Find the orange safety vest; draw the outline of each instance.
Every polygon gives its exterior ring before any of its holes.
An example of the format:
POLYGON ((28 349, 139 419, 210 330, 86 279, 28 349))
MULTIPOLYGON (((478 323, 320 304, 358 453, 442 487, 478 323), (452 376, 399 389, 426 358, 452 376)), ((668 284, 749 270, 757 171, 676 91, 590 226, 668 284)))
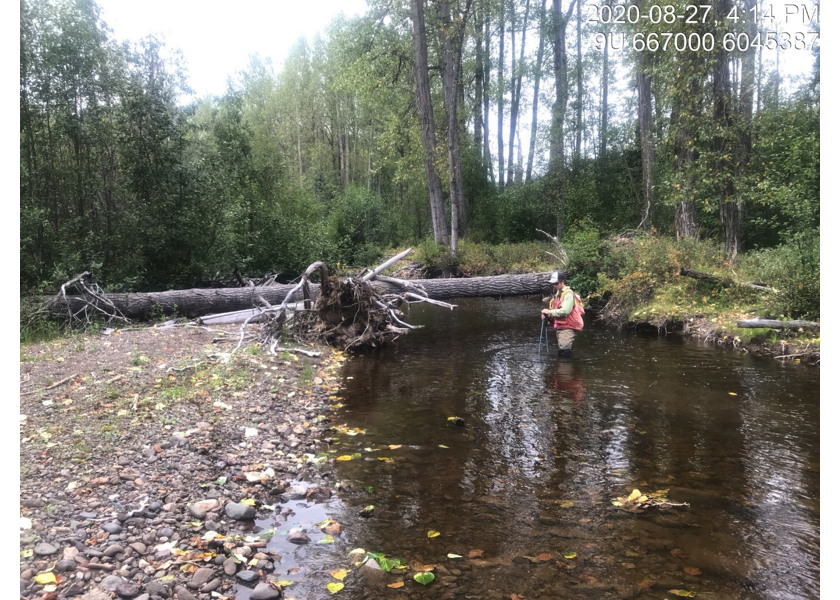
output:
POLYGON ((583 318, 584 310, 580 297, 569 288, 559 296, 552 298, 549 304, 549 309, 554 310, 560 308, 567 293, 572 293, 574 297, 574 305, 570 314, 564 317, 554 317, 554 329, 572 329, 578 331, 583 330, 583 318))

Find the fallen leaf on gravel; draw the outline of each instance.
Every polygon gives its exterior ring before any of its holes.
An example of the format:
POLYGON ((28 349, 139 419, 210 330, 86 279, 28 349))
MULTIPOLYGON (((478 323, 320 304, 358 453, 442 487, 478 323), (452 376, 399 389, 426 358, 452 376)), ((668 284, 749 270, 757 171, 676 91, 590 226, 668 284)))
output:
POLYGON ((387 587, 394 589, 400 588, 404 586, 405 585, 404 581, 400 581, 398 582, 392 583, 387 585, 387 587))
POLYGON ((423 585, 426 585, 435 579, 435 575, 430 572, 423 572, 421 573, 416 573, 413 577, 415 581, 423 585))
POLYGON ((57 583, 57 579, 53 572, 49 572, 37 574, 34 579, 38 583, 42 585, 51 584, 57 583))
POLYGON ((250 506, 255 506, 255 500, 252 498, 248 498, 241 500, 240 503, 243 504, 250 506))

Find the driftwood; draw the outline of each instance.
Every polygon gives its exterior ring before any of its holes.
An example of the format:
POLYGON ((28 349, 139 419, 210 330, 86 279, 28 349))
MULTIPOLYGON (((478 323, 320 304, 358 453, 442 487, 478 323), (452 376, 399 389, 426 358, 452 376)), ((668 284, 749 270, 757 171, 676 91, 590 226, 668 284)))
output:
MULTIPOLYGON (((60 295, 47 301, 46 305, 51 313, 59 317, 79 310, 91 303, 104 310, 117 310, 122 318, 145 319, 154 311, 194 318, 210 314, 254 309, 262 304, 260 298, 275 306, 281 304, 289 293, 293 292, 288 301, 300 302, 305 300, 301 285, 288 284, 257 287, 214 289, 194 289, 147 293, 111 293, 98 295, 102 299, 72 295, 60 295)), ((497 297, 544 294, 549 289, 547 272, 526 274, 467 278, 412 280, 410 284, 425 291, 429 299, 438 300, 477 297, 497 297)), ((374 279, 368 283, 380 294, 400 294, 406 292, 401 286, 390 282, 374 279)), ((319 288, 311 291, 311 300, 316 301, 320 294, 319 288)))
POLYGON ((820 322, 793 320, 787 320, 787 321, 767 319, 751 319, 749 320, 740 320, 735 324, 740 328, 764 328, 779 329, 820 328, 820 322))
POLYGON ((723 278, 706 273, 681 267, 679 275, 707 282, 720 284, 722 287, 727 288, 735 286, 750 288, 765 292, 777 292, 778 290, 763 284, 749 282, 745 283, 739 282, 729 278, 723 278))

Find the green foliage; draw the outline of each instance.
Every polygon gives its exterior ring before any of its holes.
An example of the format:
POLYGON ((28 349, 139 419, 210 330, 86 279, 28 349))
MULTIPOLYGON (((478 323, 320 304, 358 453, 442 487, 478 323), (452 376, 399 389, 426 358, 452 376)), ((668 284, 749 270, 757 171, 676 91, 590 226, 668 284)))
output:
POLYGON ((757 280, 780 290, 778 294, 767 294, 763 305, 766 310, 772 314, 793 318, 812 319, 820 319, 820 250, 818 230, 816 234, 796 234, 789 243, 775 247, 756 251, 744 257, 741 266, 757 280))
POLYGON ((337 257, 342 263, 367 266, 374 262, 380 256, 377 248, 387 246, 399 241, 393 238, 394 230, 390 216, 382 199, 375 193, 361 187, 350 185, 332 203, 328 220, 328 237, 335 250, 337 257))

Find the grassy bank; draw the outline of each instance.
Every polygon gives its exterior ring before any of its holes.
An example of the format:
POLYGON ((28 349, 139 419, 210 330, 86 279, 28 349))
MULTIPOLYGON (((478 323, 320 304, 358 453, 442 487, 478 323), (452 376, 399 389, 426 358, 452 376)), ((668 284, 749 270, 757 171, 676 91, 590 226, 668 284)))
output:
MULTIPOLYGON (((795 355, 791 360, 818 362, 820 342, 819 330, 786 329, 782 330, 738 328, 736 321, 753 318, 794 319, 820 321, 819 292, 819 239, 796 239, 781 247, 747 252, 734 264, 726 260, 719 244, 706 241, 682 240, 657 235, 613 236, 603 240, 594 229, 580 228, 567 236, 563 244, 569 260, 565 267, 572 286, 607 325, 655 328, 663 332, 679 332, 721 345, 779 357, 795 355), (717 277, 719 281, 705 281, 679 275, 682 267, 717 277), (773 289, 762 291, 750 287, 746 283, 759 283, 773 289)), ((479 276, 554 270, 560 265, 546 253, 552 246, 541 242, 499 245, 495 246, 462 242, 454 260, 443 247, 428 243, 420 246, 411 258, 421 264, 425 273, 479 276)))

